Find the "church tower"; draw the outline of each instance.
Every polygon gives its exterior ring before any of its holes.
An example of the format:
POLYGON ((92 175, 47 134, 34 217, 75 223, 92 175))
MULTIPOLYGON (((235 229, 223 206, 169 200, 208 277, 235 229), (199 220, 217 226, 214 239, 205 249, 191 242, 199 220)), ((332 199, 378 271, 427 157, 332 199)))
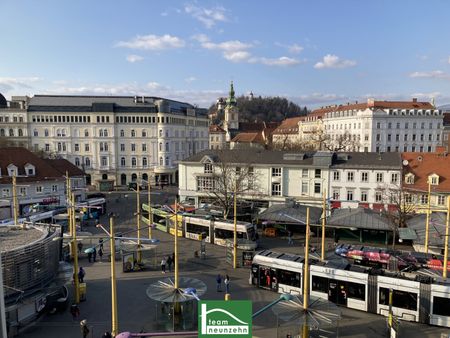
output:
POLYGON ((225 112, 225 116, 224 127, 225 131, 234 130, 232 129, 236 130, 239 129, 239 113, 237 108, 237 104, 235 96, 235 90, 234 92, 233 82, 231 81, 229 96, 226 101, 225 112))

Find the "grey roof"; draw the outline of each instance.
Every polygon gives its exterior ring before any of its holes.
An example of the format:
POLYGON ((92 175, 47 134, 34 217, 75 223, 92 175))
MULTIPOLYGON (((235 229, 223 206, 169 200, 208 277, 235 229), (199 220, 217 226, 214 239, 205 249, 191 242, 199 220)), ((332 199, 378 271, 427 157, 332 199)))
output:
POLYGON ((395 152, 386 152, 382 153, 372 152, 347 152, 345 153, 336 153, 334 161, 332 168, 338 169, 343 168, 350 168, 385 169, 402 169, 402 162, 401 153, 395 152))
MULTIPOLYGON (((430 219, 429 234, 429 245, 434 246, 443 247, 444 245, 445 232, 446 214, 441 212, 433 212, 430 219)), ((425 243, 426 214, 421 214, 415 216, 407 221, 408 228, 414 230, 418 238, 414 240, 414 243, 421 244, 425 243)))
POLYGON ((142 96, 90 96, 68 95, 36 95, 30 99, 28 106, 28 111, 66 111, 95 112, 107 112, 116 111, 131 112, 156 112, 158 111, 185 114, 187 109, 195 109, 196 113, 202 115, 206 115, 206 109, 199 109, 188 103, 168 99, 144 96, 144 102, 142 102, 142 96), (137 102, 134 101, 137 97, 137 102))
POLYGON ((385 231, 391 231, 392 229, 389 219, 383 214, 379 212, 374 211, 370 209, 362 208, 344 208, 340 209, 335 209, 330 216, 327 221, 327 225, 331 225, 336 226, 350 228, 365 229, 385 231))
POLYGON ((323 151, 309 152, 281 151, 276 150, 254 149, 213 150, 209 149, 196 154, 182 161, 182 163, 191 163, 200 162, 205 156, 209 156, 217 161, 222 161, 228 163, 242 163, 263 164, 302 165, 320 167, 329 167, 337 169, 341 168, 396 169, 400 170, 402 167, 401 153, 361 153, 355 152, 343 153, 321 152, 323 151))
POLYGON ((238 163, 255 164, 267 164, 274 165, 278 164, 289 165, 289 164, 311 166, 313 165, 313 158, 314 152, 303 153, 290 151, 281 151, 247 148, 242 149, 224 150, 213 150, 209 149, 198 153, 182 161, 182 163, 198 163, 206 156, 208 156, 216 162, 233 163, 240 164, 238 163))
MULTIPOLYGON (((307 206, 301 205, 297 203, 293 204, 285 203, 287 204, 279 204, 273 205, 257 216, 260 220, 283 223, 284 224, 306 224, 306 214, 307 206)), ((310 207, 310 224, 318 224, 322 213, 322 209, 315 207, 310 207)))

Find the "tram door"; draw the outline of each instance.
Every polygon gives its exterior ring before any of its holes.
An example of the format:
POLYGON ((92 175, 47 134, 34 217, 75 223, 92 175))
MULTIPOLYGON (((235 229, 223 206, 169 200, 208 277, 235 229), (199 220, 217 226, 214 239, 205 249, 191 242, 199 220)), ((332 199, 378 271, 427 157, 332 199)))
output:
POLYGON ((338 280, 330 279, 329 283, 328 300, 336 304, 341 305, 347 306, 347 287, 346 282, 338 280))

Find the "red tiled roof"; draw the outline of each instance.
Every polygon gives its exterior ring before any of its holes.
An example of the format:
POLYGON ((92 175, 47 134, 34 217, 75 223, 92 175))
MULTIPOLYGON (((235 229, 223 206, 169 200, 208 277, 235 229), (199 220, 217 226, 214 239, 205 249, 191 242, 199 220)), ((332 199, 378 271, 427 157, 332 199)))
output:
POLYGON ((310 114, 319 113, 325 113, 337 111, 354 110, 364 110, 368 108, 383 109, 436 109, 430 102, 419 102, 415 100, 409 101, 375 101, 369 100, 364 103, 359 103, 340 105, 336 105, 324 107, 315 110, 310 114))
POLYGON ((295 117, 289 118, 284 120, 279 127, 274 130, 273 134, 285 134, 298 133, 298 123, 306 118, 306 116, 297 116, 299 117, 295 117))
POLYGON ((225 133, 225 130, 219 126, 217 125, 210 125, 209 128, 209 132, 212 133, 216 132, 225 133))
POLYGON ((262 132, 244 132, 237 134, 232 140, 232 142, 260 143, 264 143, 264 138, 262 134, 262 132))
POLYGON ((79 168, 67 160, 65 159, 45 159, 45 161, 49 164, 55 169, 57 170, 64 176, 68 173, 69 177, 81 176, 85 176, 85 173, 79 168))
POLYGON ((432 191, 443 192, 450 192, 450 155, 448 155, 444 152, 426 153, 410 152, 401 153, 404 162, 408 161, 408 164, 404 168, 403 176, 409 173, 414 174, 414 184, 404 184, 405 189, 409 189, 423 191, 428 191, 428 176, 434 173, 439 176, 439 185, 432 186, 432 191))
POLYGON ((18 169, 18 173, 17 182, 27 182, 45 180, 53 180, 58 179, 65 180, 62 174, 43 159, 40 158, 25 148, 17 147, 8 147, 4 148, 0 148, 0 166, 1 172, 0 183, 5 184, 11 184, 12 178, 8 176, 8 172, 7 167, 11 164, 15 165, 18 169), (25 169, 24 167, 27 163, 32 164, 35 168, 35 176, 19 177, 22 176, 26 176, 25 169))

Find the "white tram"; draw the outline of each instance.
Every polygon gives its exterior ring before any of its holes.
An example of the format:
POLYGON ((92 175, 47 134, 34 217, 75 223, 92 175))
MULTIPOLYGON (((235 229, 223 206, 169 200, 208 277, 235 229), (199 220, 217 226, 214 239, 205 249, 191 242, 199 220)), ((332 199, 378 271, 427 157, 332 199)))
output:
MULTIPOLYGON (((387 316, 389 309, 389 290, 393 289, 393 296, 392 309, 395 316, 402 320, 417 322, 446 327, 450 327, 450 283, 445 281, 415 273, 390 272, 385 270, 352 265, 344 260, 339 258, 325 262, 310 259, 310 295, 328 300, 341 306, 387 316)), ((297 255, 277 253, 265 249, 254 256, 251 273, 251 283, 256 286, 281 293, 302 294, 302 280, 304 257, 297 255)))

